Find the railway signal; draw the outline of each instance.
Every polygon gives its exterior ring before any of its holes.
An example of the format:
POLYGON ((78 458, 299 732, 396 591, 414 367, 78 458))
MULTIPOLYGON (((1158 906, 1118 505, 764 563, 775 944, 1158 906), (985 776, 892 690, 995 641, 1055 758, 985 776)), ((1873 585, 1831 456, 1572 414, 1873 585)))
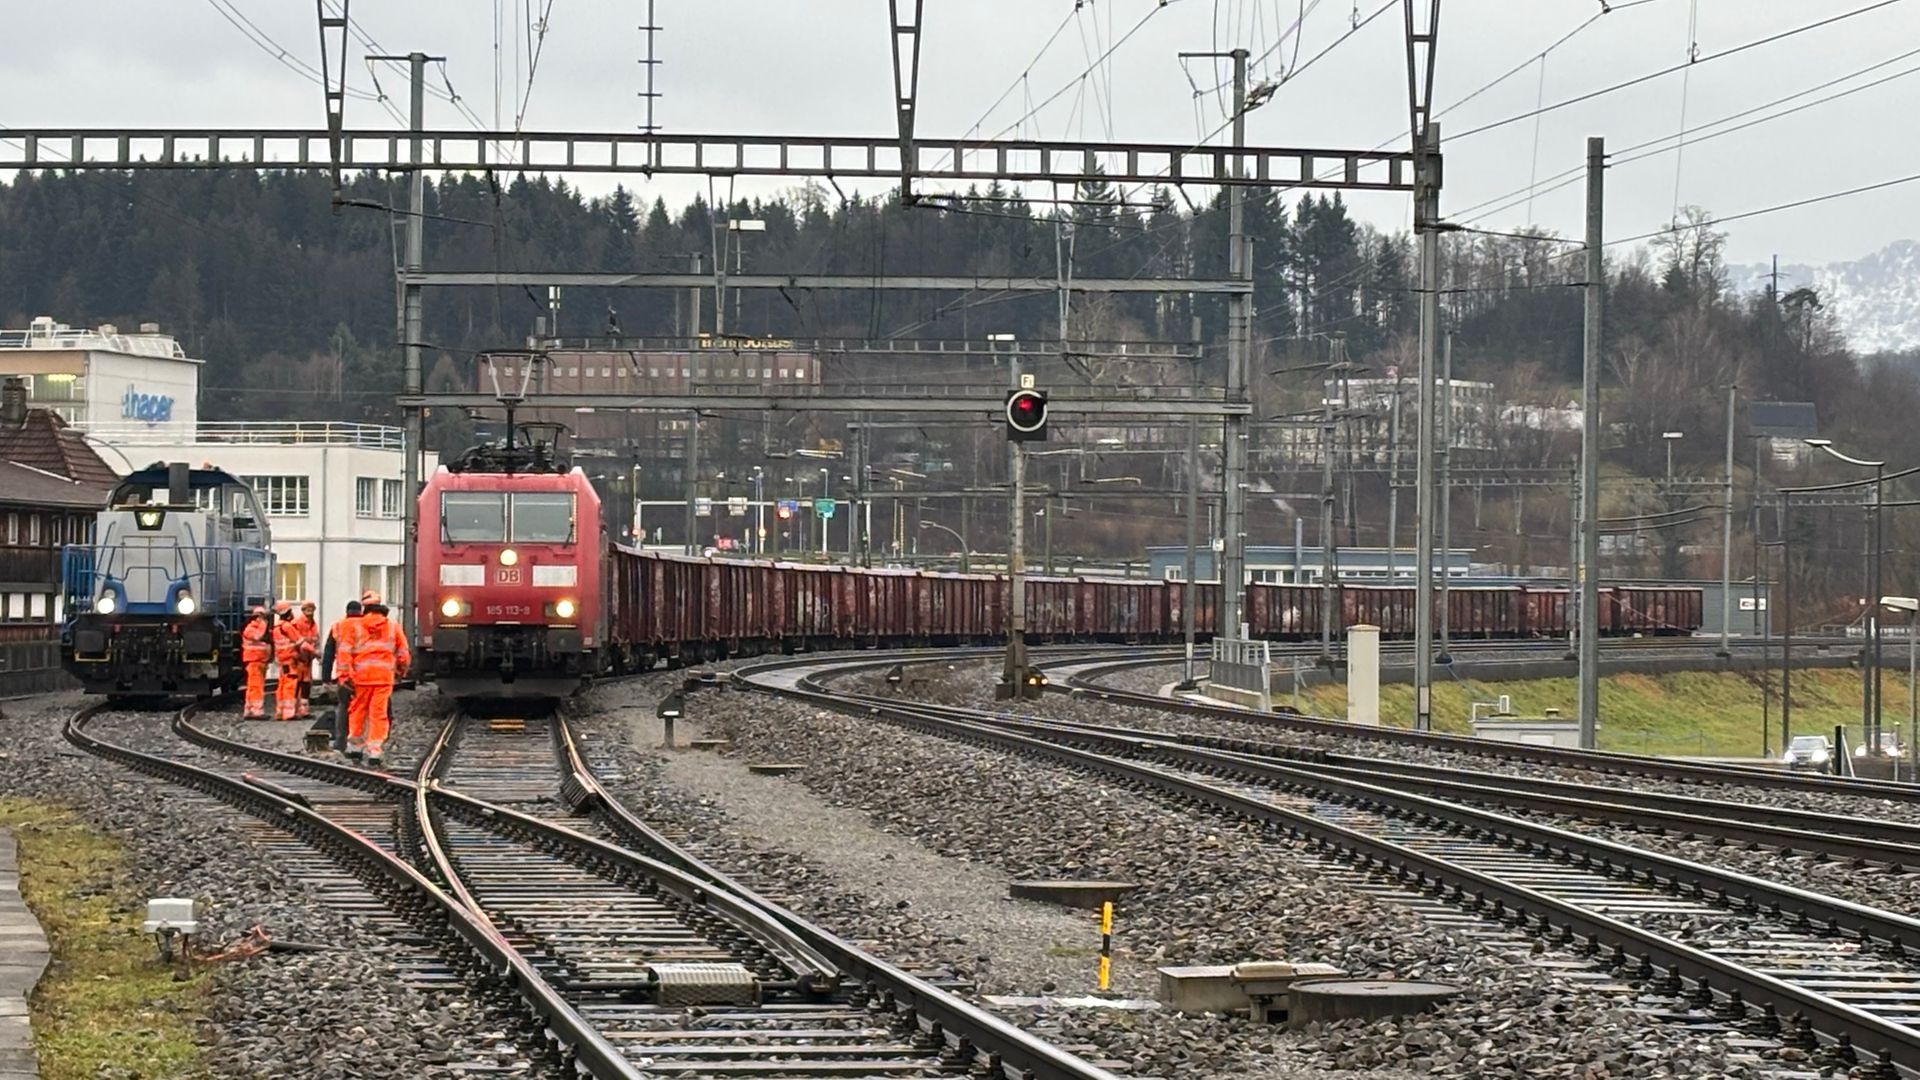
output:
POLYGON ((1045 391, 1031 388, 1023 388, 1008 392, 1005 411, 1009 441, 1021 442, 1032 441, 1044 441, 1047 437, 1047 422, 1048 398, 1045 391))

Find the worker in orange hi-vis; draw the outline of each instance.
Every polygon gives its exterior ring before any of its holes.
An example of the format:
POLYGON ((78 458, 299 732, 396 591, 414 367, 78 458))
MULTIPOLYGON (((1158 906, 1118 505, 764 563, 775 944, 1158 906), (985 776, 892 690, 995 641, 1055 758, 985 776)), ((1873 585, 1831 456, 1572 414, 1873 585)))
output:
POLYGON ((353 695, 349 719, 349 755, 353 756, 357 738, 368 764, 377 767, 382 763, 385 742, 390 732, 390 700, 395 683, 406 674, 412 658, 401 627, 388 618, 388 610, 378 593, 363 594, 363 614, 353 627, 352 677, 353 695))
POLYGON ((344 616, 335 622, 329 631, 322 655, 321 672, 322 679, 336 686, 335 701, 330 731, 334 749, 343 752, 347 749, 348 718, 351 693, 351 646, 348 640, 349 628, 362 615, 362 606, 359 600, 352 600, 346 606, 344 616))
POLYGON ((252 611, 249 620, 241 631, 241 657, 246 677, 243 715, 244 719, 265 719, 265 678, 267 665, 272 658, 273 649, 267 609, 257 605, 252 611))
POLYGON ((302 639, 294 621, 292 606, 283 601, 276 607, 277 619, 273 631, 274 657, 279 669, 276 687, 276 715, 279 720, 286 721, 296 719, 298 709, 296 701, 302 686, 299 674, 302 639))
POLYGON ((297 717, 303 719, 310 717, 310 701, 313 676, 313 662, 320 652, 320 632, 316 617, 317 606, 313 600, 304 600, 293 617, 293 623, 300 636, 299 656, 297 667, 299 686, 295 702, 297 717))

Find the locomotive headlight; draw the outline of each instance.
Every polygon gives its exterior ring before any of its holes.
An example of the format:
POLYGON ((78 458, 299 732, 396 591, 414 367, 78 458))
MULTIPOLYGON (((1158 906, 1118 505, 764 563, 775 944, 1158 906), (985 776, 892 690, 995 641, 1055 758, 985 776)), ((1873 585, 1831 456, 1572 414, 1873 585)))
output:
POLYGON ((505 548, 500 552, 499 559, 501 564, 505 566, 515 566, 519 560, 518 552, 511 548, 505 548))
POLYGON ((444 600, 440 606, 441 614, 447 618, 457 618, 462 612, 463 606, 460 600, 451 597, 444 600))
POLYGON ((192 615, 197 609, 197 603, 191 595, 183 592, 178 597, 175 605, 177 613, 181 615, 192 615))
POLYGON ((569 599, 561 599, 555 603, 555 612, 558 617, 564 619, 570 619, 574 617, 577 609, 575 603, 569 599))
POLYGON ((164 518, 164 511, 157 510, 141 510, 136 515, 137 524, 140 529, 149 530, 157 529, 161 524, 164 518))
POLYGON ((115 596, 113 592, 109 591, 101 594, 94 605, 97 613, 110 615, 114 613, 117 607, 115 596))

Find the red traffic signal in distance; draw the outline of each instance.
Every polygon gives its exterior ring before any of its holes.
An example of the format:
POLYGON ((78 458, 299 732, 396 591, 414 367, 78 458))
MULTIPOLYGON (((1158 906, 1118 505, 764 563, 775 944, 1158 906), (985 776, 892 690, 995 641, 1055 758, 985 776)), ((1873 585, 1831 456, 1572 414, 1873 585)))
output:
POLYGON ((1045 439, 1048 407, 1047 395, 1044 391, 1032 389, 1022 389, 1009 392, 1005 409, 1009 441, 1033 441, 1045 439))
POLYGON ((792 516, 792 510, 788 505, 782 504, 777 507, 776 512, 777 519, 783 521, 790 520, 792 516))

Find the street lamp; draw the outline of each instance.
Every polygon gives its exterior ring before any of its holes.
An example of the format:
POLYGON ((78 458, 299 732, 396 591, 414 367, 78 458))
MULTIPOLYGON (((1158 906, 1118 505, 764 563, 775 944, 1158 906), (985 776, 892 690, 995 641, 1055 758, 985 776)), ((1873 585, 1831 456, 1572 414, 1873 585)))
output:
MULTIPOLYGON (((1847 464, 1874 470, 1872 517, 1869 542, 1872 548, 1868 563, 1868 596, 1878 597, 1881 593, 1882 529, 1882 489, 1886 461, 1854 458, 1833 448, 1830 438, 1808 438, 1804 442, 1847 464)), ((1870 604, 1866 608, 1867 661, 1863 666, 1863 737, 1869 746, 1878 746, 1882 715, 1880 682, 1881 646, 1878 607, 1870 604)))
POLYGON ((960 533, 951 528, 933 521, 922 519, 918 527, 923 530, 932 529, 944 532, 954 537, 961 547, 961 553, 960 573, 969 573, 971 564, 971 552, 966 540, 960 533))
POLYGON ((765 525, 765 506, 763 494, 764 470, 762 466, 755 466, 753 472, 756 530, 755 543, 752 550, 755 554, 764 555, 766 534, 765 525))
MULTIPOLYGON (((822 516, 816 506, 816 517, 820 518, 820 550, 823 557, 828 556, 828 534, 830 522, 830 516, 822 516)), ((828 514, 831 514, 831 497, 830 490, 831 470, 823 467, 819 470, 822 480, 822 498, 827 501, 828 514)))
POLYGON ((1675 443, 1684 438, 1684 433, 1679 431, 1664 431, 1661 438, 1665 444, 1666 466, 1666 482, 1670 493, 1674 477, 1674 466, 1673 459, 1675 443))
MULTIPOLYGON (((1908 677, 1909 691, 1909 712, 1907 724, 1907 738, 1912 745, 1911 754, 1920 755, 1920 729, 1916 728, 1916 718, 1920 716, 1920 691, 1916 685, 1916 621, 1920 614, 1920 598, 1910 597, 1887 596, 1880 599, 1881 604, 1890 610, 1905 611, 1908 617, 1907 628, 1909 663, 1908 677)), ((1912 776, 1920 778, 1920 756, 1913 758, 1912 776)))

